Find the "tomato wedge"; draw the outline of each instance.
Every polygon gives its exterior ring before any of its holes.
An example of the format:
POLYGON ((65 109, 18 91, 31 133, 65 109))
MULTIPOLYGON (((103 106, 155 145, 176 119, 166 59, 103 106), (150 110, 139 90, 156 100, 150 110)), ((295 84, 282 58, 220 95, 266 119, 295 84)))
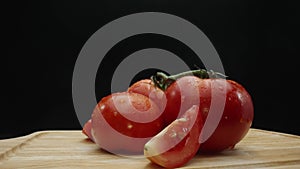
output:
POLYGON ((173 168, 182 166, 192 159, 197 152, 200 146, 200 142, 199 138, 203 124, 202 117, 198 112, 200 107, 194 105, 189 109, 179 118, 174 121, 164 129, 145 144, 144 149, 144 155, 152 162, 161 166, 168 168, 173 168))

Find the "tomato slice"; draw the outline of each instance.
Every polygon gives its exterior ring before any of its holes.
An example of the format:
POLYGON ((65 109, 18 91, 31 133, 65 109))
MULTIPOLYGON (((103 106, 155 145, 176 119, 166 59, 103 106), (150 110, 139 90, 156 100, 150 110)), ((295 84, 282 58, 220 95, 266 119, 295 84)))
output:
POLYGON ((199 137, 203 126, 202 116, 198 112, 199 108, 196 104, 189 109, 179 118, 174 121, 158 134, 146 143, 144 147, 144 155, 152 162, 164 167, 169 168, 173 168, 182 166, 192 159, 199 149, 200 143, 199 137))

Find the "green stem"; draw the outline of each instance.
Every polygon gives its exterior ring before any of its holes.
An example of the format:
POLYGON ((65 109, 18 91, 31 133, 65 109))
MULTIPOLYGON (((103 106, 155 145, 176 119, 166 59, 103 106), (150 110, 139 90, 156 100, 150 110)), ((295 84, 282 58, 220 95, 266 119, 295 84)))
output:
POLYGON ((168 76, 165 74, 161 72, 157 72, 155 75, 151 76, 151 80, 154 82, 155 86, 156 86, 165 91, 170 85, 178 79, 185 76, 195 76, 201 78, 201 79, 216 78, 222 77, 225 78, 226 76, 220 73, 212 71, 208 71, 204 69, 199 69, 197 70, 193 70, 184 72, 174 75, 168 76))

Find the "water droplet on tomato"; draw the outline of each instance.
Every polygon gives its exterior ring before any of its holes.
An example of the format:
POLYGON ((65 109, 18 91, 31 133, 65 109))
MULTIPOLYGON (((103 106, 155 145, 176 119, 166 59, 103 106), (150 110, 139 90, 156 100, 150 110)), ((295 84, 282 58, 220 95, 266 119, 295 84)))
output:
POLYGON ((179 118, 178 121, 181 122, 186 122, 188 120, 185 118, 179 118))
POLYGON ((113 113, 115 117, 117 116, 118 112, 114 111, 116 112, 113 113))
POLYGON ((124 99, 120 99, 120 103, 124 103, 126 101, 124 99))
POLYGON ((127 127, 128 129, 132 129, 133 125, 132 124, 128 124, 127 127))
POLYGON ((177 135, 176 131, 172 130, 172 132, 168 135, 172 138, 173 138, 177 136, 177 135))
POLYGON ((243 118, 241 118, 240 121, 240 123, 248 123, 248 120, 243 118))
POLYGON ((105 109, 105 105, 101 105, 100 108, 100 110, 104 110, 105 109))
POLYGON ((184 96, 181 97, 181 102, 185 102, 184 101, 186 97, 184 96))
POLYGON ((203 115, 207 115, 209 111, 209 108, 205 107, 201 109, 203 110, 202 111, 203 115))
POLYGON ((184 132, 188 132, 188 128, 185 127, 181 130, 184 132))

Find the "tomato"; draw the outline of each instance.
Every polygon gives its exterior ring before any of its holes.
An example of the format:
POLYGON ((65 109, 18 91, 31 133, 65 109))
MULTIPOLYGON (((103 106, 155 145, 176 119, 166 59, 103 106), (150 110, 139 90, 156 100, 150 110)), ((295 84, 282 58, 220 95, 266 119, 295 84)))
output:
POLYGON ((182 166, 192 159, 197 152, 200 145, 199 137, 203 123, 201 115, 198 114, 199 106, 193 106, 185 112, 182 116, 174 121, 168 126, 158 134, 145 144, 144 151, 144 155, 152 162, 164 167, 169 168, 173 168, 182 166))
MULTIPOLYGON (((149 79, 144 79, 135 83, 129 87, 127 91, 129 92, 138 93, 150 98, 151 99, 158 105, 161 113, 162 113, 165 107, 166 103, 166 98, 164 93, 165 92, 160 89, 154 86, 153 82, 149 79)), ((91 130, 91 120, 90 118, 85 124, 82 131, 89 139, 94 140, 92 139, 91 130)))
POLYGON ((151 99, 157 104, 161 111, 162 112, 164 111, 166 104, 166 97, 164 91, 154 85, 154 83, 149 79, 144 79, 136 82, 128 88, 128 92, 138 93, 150 98, 151 99))
POLYGON ((84 126, 82 130, 82 133, 86 135, 89 139, 93 141, 92 134, 91 135, 91 130, 92 124, 91 119, 87 121, 84 126))
POLYGON ((243 86, 231 80, 226 80, 218 78, 214 79, 201 79, 195 76, 185 76, 178 79, 166 89, 167 105, 164 114, 165 121, 169 123, 176 119, 183 112, 192 105, 199 105, 199 112, 203 117, 206 122, 209 113, 212 109, 211 105, 212 99, 212 91, 214 91, 215 102, 221 101, 224 96, 225 107, 222 107, 222 104, 214 104, 213 110, 219 113, 223 113, 218 124, 214 123, 220 119, 214 114, 211 115, 212 120, 206 123, 206 127, 203 131, 204 133, 208 133, 216 127, 216 128, 210 136, 200 147, 200 151, 205 152, 215 152, 234 147, 247 133, 251 125, 253 118, 253 104, 250 96, 243 86))
POLYGON ((168 124, 169 124, 173 121, 193 105, 199 105, 199 100, 200 102, 199 96, 200 96, 198 88, 199 88, 201 82, 203 82, 202 80, 197 77, 193 76, 186 76, 179 79, 168 87, 165 92, 167 100, 167 102, 165 110, 163 114, 164 116, 164 121, 168 124))
POLYGON ((163 126, 163 121, 160 116, 160 112, 158 107, 152 100, 145 96, 137 93, 121 92, 123 93, 115 93, 106 97, 102 98, 100 102, 97 105, 92 115, 92 135, 95 142, 102 148, 110 152, 115 153, 121 154, 142 153, 144 144, 153 136, 162 130, 163 126))
MULTIPOLYGON (((242 140, 247 133, 252 123, 254 115, 254 111, 253 104, 251 97, 244 87, 236 82, 231 80, 226 80, 226 100, 224 109, 223 114, 219 123, 217 127, 211 136, 204 142, 200 148, 200 152, 216 152, 221 151, 227 149, 231 149, 241 140, 242 140)), ((202 111, 204 118, 205 120, 208 114, 202 111)))

